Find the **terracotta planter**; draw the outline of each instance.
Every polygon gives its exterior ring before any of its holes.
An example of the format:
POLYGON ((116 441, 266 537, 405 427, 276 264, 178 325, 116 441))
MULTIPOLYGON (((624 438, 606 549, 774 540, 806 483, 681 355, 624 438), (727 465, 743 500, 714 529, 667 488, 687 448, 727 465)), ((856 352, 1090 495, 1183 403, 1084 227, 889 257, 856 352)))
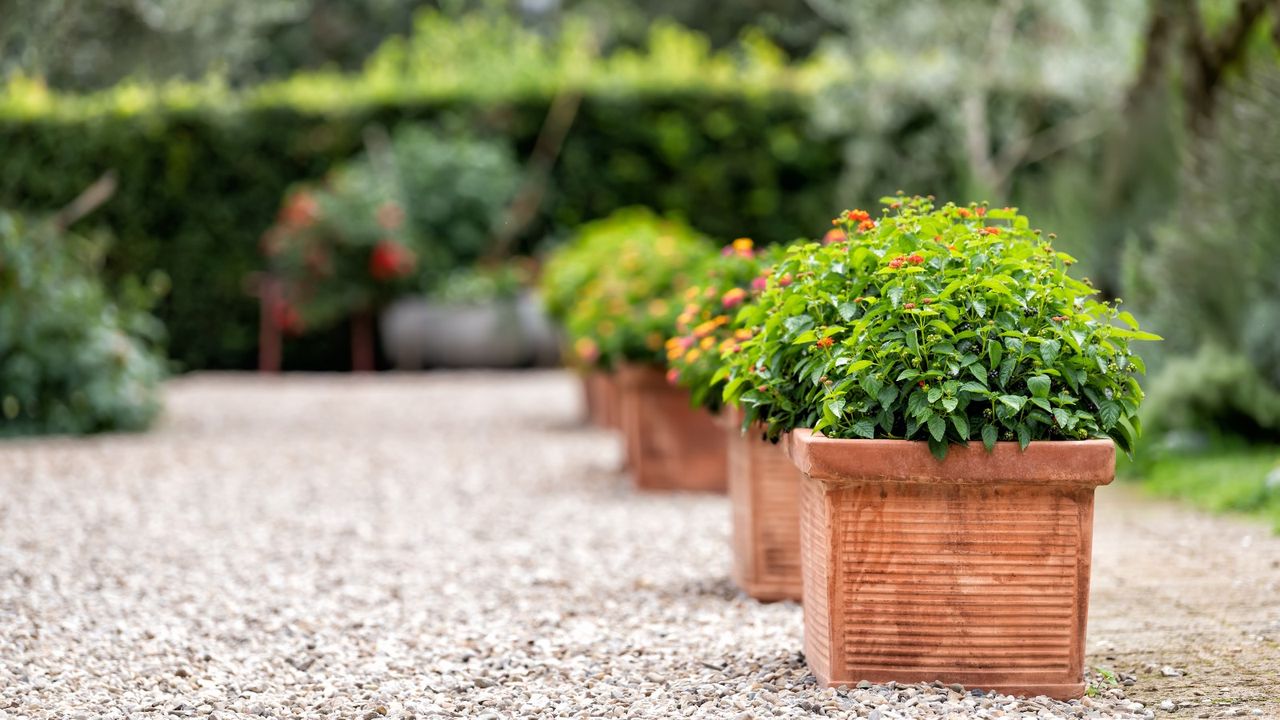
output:
POLYGON ((888 440, 834 440, 799 430, 787 438, 787 449, 801 473, 801 525, 806 659, 822 685, 854 684, 862 680, 912 682, 936 680, 1019 695, 1042 694, 1061 699, 1080 697, 1084 691, 1084 649, 1090 572, 1094 489, 1114 478, 1115 451, 1111 441, 1036 442, 1022 452, 1015 443, 999 443, 991 455, 979 443, 951 448, 945 462, 935 461, 924 443, 888 440))
POLYGON ((618 430, 622 429, 621 391, 616 370, 610 372, 600 373, 599 388, 601 411, 601 420, 603 427, 618 430))
POLYGON ((725 492, 726 488, 726 440, 724 430, 708 412, 691 407, 687 392, 669 384, 661 370, 645 366, 623 366, 616 375, 621 391, 621 419, 628 460, 636 487, 643 490, 679 490, 725 492))
POLYGON ((780 444, 768 442, 759 431, 741 432, 742 414, 736 407, 725 410, 728 450, 728 483, 732 514, 733 580, 750 597, 764 601, 801 600, 799 509, 801 475, 780 444))

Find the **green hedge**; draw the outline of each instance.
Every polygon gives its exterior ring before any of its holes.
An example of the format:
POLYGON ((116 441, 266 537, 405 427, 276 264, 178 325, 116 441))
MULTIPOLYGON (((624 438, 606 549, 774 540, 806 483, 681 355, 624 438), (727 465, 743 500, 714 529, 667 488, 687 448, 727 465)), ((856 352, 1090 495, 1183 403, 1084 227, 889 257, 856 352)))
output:
MULTIPOLYGON (((162 269, 170 275, 174 290, 159 312, 169 328, 171 355, 186 368, 247 368, 255 363, 257 306, 247 289, 247 277, 263 265, 258 250, 258 237, 270 224, 289 185, 314 178, 361 149, 364 129, 374 124, 390 128, 407 121, 455 122, 509 138, 522 157, 530 151, 549 104, 546 96, 516 100, 438 100, 382 104, 338 114, 275 106, 220 112, 197 109, 153 110, 138 114, 92 113, 78 120, 51 113, 48 117, 0 116, 0 146, 6 149, 0 168, 0 204, 33 211, 61 207, 104 172, 114 170, 120 183, 113 199, 87 221, 109 226, 117 238, 107 269, 116 277, 162 269)), ((585 98, 553 176, 543 215, 524 240, 527 246, 545 235, 627 205, 645 205, 685 215, 700 230, 723 239, 744 235, 776 241, 819 232, 809 221, 834 213, 833 184, 841 166, 838 144, 809 138, 803 97, 782 91, 763 95, 693 89, 670 92, 652 90, 595 92, 585 98)), ((347 360, 341 335, 290 342, 285 366, 303 368, 342 368, 347 360)))

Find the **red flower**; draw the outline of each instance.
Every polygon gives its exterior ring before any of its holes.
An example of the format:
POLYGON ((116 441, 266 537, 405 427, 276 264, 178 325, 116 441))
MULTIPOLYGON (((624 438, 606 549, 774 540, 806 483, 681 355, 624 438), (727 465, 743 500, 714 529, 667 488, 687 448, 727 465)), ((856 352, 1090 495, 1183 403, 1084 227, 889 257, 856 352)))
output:
POLYGON ((763 276, 757 276, 759 277, 753 278, 751 286, 753 291, 757 291, 757 292, 765 290, 767 286, 767 277, 763 276))
POLYGON ((788 273, 789 274, 785 274, 779 278, 778 283, 781 287, 786 287, 792 284, 793 282, 792 276, 788 273))
POLYGON ((279 221, 287 227, 298 229, 305 228, 313 224, 319 216, 319 208, 315 198, 303 190, 295 193, 288 197, 280 212, 279 221))
POLYGON ((892 259, 889 263, 889 267, 895 269, 900 268, 906 261, 906 257, 902 256, 899 256, 892 259))
POLYGON ((917 265, 921 264, 925 261, 924 257, 918 254, 913 253, 905 259, 912 264, 917 265))
POLYGON ((837 228, 833 228, 824 235, 823 244, 828 245, 840 242, 846 239, 843 231, 837 228))
POLYGON ((866 211, 859 209, 848 211, 845 214, 848 220, 854 222, 865 222, 870 220, 870 214, 866 211))
POLYGON ((832 347, 834 345, 834 341, 833 337, 828 336, 821 339, 816 342, 816 346, 824 349, 832 347))
POLYGON ((875 221, 869 219, 861 221, 858 225, 856 229, 860 232, 867 232, 874 229, 876 225, 875 221))
POLYGON ((926 305, 932 304, 935 300, 933 298, 925 297, 927 298, 923 298, 921 302, 926 305))
POLYGON ((666 379, 668 383, 674 385, 678 383, 679 378, 679 374, 678 369, 672 368, 667 371, 666 375, 666 379))
POLYGON ((960 217, 965 218, 969 218, 972 213, 966 208, 957 208, 957 213, 960 217))
POLYGON ((987 207, 979 206, 976 210, 976 215, 979 217, 984 217, 987 211, 987 207))
POLYGON ((911 302, 908 302, 903 305, 904 309, 911 310, 909 309, 914 309, 916 308, 916 304, 911 302))
POLYGON ((394 240, 384 239, 375 245, 370 255, 369 264, 370 275, 377 281, 381 282, 402 277, 412 272, 416 264, 416 257, 411 250, 394 240))
POLYGON ((1000 228, 992 226, 989 226, 982 228, 980 232, 990 235, 998 236, 1001 232, 1000 228))

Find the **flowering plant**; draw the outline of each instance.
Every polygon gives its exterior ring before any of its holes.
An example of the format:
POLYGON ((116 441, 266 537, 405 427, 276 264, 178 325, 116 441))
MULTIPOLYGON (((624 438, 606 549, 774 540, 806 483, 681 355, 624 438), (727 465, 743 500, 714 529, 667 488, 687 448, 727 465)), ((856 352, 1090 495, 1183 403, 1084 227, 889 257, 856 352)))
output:
POLYGON ((583 226, 576 243, 601 250, 591 256, 599 262, 588 270, 566 315, 566 327, 577 360, 589 366, 609 367, 621 361, 664 364, 663 344, 674 332, 680 305, 669 298, 680 297, 713 253, 710 243, 682 222, 660 218, 647 209, 635 208, 620 210, 606 218, 583 226))
POLYGON ((299 189, 287 196, 275 223, 262 238, 262 247, 276 274, 285 280, 285 299, 274 308, 276 325, 287 332, 296 333, 338 322, 356 312, 373 309, 396 296, 422 287, 420 269, 421 243, 407 229, 402 205, 378 190, 378 183, 360 168, 334 175, 326 186, 299 189))
POLYGON ((263 236, 262 248, 275 274, 285 281, 285 299, 275 306, 276 324, 284 330, 295 332, 325 326, 359 312, 371 310, 400 295, 434 289, 447 281, 455 269, 477 262, 489 249, 501 216, 518 183, 519 169, 508 147, 492 141, 463 137, 443 137, 422 127, 401 126, 388 143, 376 146, 335 171, 320 185, 296 190, 286 197, 276 222, 263 236))
POLYGON ((779 255, 775 252, 757 250, 751 239, 741 238, 724 248, 720 256, 708 262, 698 283, 688 288, 683 295, 684 305, 676 319, 675 335, 666 341, 667 381, 689 389, 694 403, 716 410, 722 405, 723 382, 712 379, 723 364, 722 356, 738 352, 740 342, 751 338, 751 331, 735 322, 740 306, 765 287, 769 260, 779 255))
POLYGON ((1130 340, 1158 340, 1158 336, 1140 331, 1132 315, 1093 298, 1094 288, 1067 275, 1074 258, 1057 250, 1014 209, 989 210, 982 205, 936 207, 930 198, 886 197, 889 207, 878 220, 860 209, 841 214, 827 243, 793 246, 777 266, 759 300, 744 307, 739 322, 758 329, 717 375, 726 381, 724 398, 743 404, 747 422, 763 421, 771 436, 802 426, 820 430, 829 437, 927 440, 936 457, 945 457, 948 444, 980 439, 989 450, 999 440, 1016 440, 1024 449, 1030 441, 1111 437, 1128 453, 1141 427, 1136 413, 1143 394, 1135 376, 1145 370, 1141 359, 1129 349, 1130 340))

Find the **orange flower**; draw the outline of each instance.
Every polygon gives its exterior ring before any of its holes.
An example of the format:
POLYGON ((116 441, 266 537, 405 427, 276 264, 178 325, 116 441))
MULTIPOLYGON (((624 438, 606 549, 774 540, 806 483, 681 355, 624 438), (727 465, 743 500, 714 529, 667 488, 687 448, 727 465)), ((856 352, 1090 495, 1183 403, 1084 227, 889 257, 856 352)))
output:
POLYGON ((867 232, 874 229, 876 225, 875 221, 869 219, 861 221, 858 225, 857 228, 859 232, 867 232))
POLYGON ((721 298, 722 305, 726 308, 732 308, 741 304, 745 300, 747 295, 746 291, 741 288, 733 288, 723 294, 721 298))
POLYGON ((1000 228, 992 226, 989 226, 982 228, 980 232, 990 235, 998 236, 1001 232, 1000 228))
POLYGON ((817 347, 825 349, 834 346, 834 338, 829 336, 819 339, 815 344, 817 347))
POLYGON ((743 257, 750 258, 753 256, 753 241, 748 238, 739 238, 733 241, 732 245, 734 252, 743 257))
POLYGON ((866 211, 859 209, 848 211, 846 211, 845 215, 848 220, 852 222, 864 222, 870 220, 870 214, 866 211))

